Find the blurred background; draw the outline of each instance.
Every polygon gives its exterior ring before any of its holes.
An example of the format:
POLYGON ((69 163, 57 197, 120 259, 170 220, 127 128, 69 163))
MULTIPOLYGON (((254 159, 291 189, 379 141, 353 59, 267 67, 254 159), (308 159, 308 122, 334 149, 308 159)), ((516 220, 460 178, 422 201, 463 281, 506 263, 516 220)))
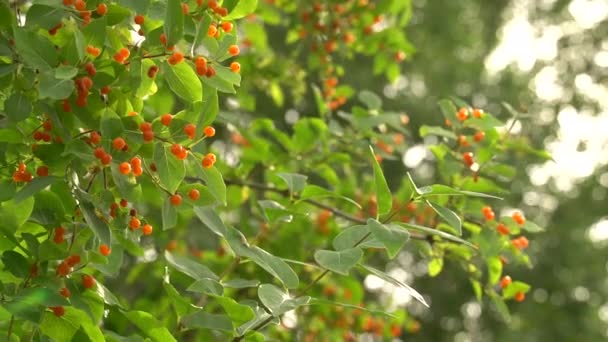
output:
MULTIPOLYGON (((408 308, 421 319, 422 328, 414 339, 418 341, 598 341, 607 339, 608 331, 608 129, 608 0, 527 0, 493 1, 413 0, 413 16, 406 33, 418 52, 406 64, 404 73, 395 84, 384 86, 384 95, 388 98, 387 109, 406 110, 413 126, 443 122, 435 102, 441 97, 456 95, 492 113, 501 114, 500 102, 504 101, 529 114, 523 123, 515 125, 515 132, 533 136, 532 146, 544 146, 555 160, 540 164, 524 160, 519 166, 521 179, 512 183, 512 202, 520 204, 526 215, 546 228, 545 232, 531 237, 530 252, 534 270, 515 272, 506 267, 506 272, 531 284, 534 288, 526 302, 509 304, 513 314, 511 325, 504 324, 489 306, 477 304, 465 278, 459 275, 459 269, 446 266, 439 278, 418 277, 413 285, 432 297, 432 310, 413 307, 408 308), (471 299, 463 304, 463 297, 471 299)), ((432 161, 431 153, 414 146, 403 156, 406 166, 414 170, 432 161)), ((362 82, 367 75, 351 75, 351 82, 362 82)))

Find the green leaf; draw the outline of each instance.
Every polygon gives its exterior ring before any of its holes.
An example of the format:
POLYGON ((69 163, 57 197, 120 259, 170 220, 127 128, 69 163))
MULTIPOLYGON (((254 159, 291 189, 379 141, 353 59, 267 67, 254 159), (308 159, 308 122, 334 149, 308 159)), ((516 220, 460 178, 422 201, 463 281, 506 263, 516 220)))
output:
POLYGON ((245 256, 250 258, 257 264, 282 282, 287 288, 297 288, 299 284, 299 280, 297 275, 290 266, 281 259, 254 245, 250 250, 245 256))
POLYGON ((26 278, 29 274, 29 264, 26 258, 21 254, 11 250, 3 252, 1 259, 4 266, 11 273, 15 276, 21 278, 26 278))
POLYGON ((32 111, 33 107, 31 100, 23 93, 19 91, 14 91, 4 102, 4 110, 7 116, 13 121, 17 122, 25 120, 29 116, 32 111))
MULTIPOLYGON (((204 127, 209 125, 213 123, 219 112, 219 105, 218 94, 217 90, 206 85, 203 85, 203 101, 201 107, 200 114, 196 126, 199 127, 204 127)), ((197 134, 196 138, 200 138, 204 133, 201 129, 197 134)))
POLYGON ((30 288, 22 290, 12 301, 3 303, 3 308, 12 314, 19 318, 23 318, 37 322, 40 317, 39 307, 60 306, 69 305, 68 301, 57 292, 47 288, 38 287, 36 288, 30 288))
POLYGON ((74 90, 74 83, 72 79, 60 79, 56 78, 55 73, 51 71, 47 71, 40 75, 39 92, 39 98, 43 99, 48 98, 56 100, 64 99, 69 98, 74 90))
POLYGON ((17 229, 22 226, 31 215, 34 205, 34 198, 31 197, 18 204, 13 200, 7 201, 0 203, 0 229, 7 237, 11 236, 12 237, 17 229))
POLYGON ((240 279, 236 278, 238 279, 234 279, 227 281, 223 282, 223 286, 227 288, 233 288, 238 289, 256 287, 260 284, 259 280, 252 280, 240 279))
POLYGON ((119 164, 115 163, 110 166, 112 177, 117 189, 121 196, 126 199, 130 202, 137 202, 141 201, 142 194, 142 190, 141 186, 137 181, 135 177, 126 176, 120 173, 119 168, 119 164))
POLYGON ((495 285, 500 279, 502 273, 503 267, 503 265, 499 257, 492 257, 486 260, 486 261, 488 269, 488 284, 491 286, 495 285))
POLYGON ((405 227, 406 229, 419 231, 427 234, 439 236, 439 237, 466 245, 474 249, 478 249, 474 245, 469 242, 458 237, 441 231, 436 229, 431 228, 403 222, 395 222, 395 224, 405 227))
POLYGON ((318 298, 311 298, 309 305, 328 305, 336 307, 340 307, 367 312, 373 315, 385 316, 393 319, 398 318, 394 315, 389 313, 384 310, 375 310, 369 309, 363 306, 344 303, 329 300, 318 298))
POLYGON ((227 297, 218 296, 214 296, 215 300, 221 305, 228 316, 232 321, 238 325, 242 324, 255 318, 255 314, 253 310, 250 306, 237 303, 234 299, 227 297))
POLYGON ((359 100, 365 104, 370 110, 376 110, 380 109, 382 105, 382 101, 379 96, 372 92, 367 90, 362 90, 358 95, 359 100))
POLYGON ((501 199, 503 198, 483 193, 455 189, 451 187, 444 185, 438 184, 434 184, 434 185, 418 188, 418 192, 422 197, 441 196, 445 195, 450 196, 459 196, 457 195, 476 197, 495 199, 501 199))
POLYGON ((305 186, 300 196, 299 201, 303 201, 308 199, 319 198, 324 198, 328 197, 341 199, 350 203, 357 207, 358 209, 362 209, 361 205, 352 199, 348 197, 337 194, 331 191, 316 185, 309 184, 305 186))
POLYGON ((223 286, 216 280, 208 278, 204 278, 196 281, 189 286, 186 290, 190 292, 203 293, 211 295, 222 296, 224 291, 223 286))
POLYGON ((258 0, 239 0, 235 7, 228 13, 229 14, 222 19, 225 20, 233 20, 241 18, 246 16, 254 12, 257 6, 258 0))
POLYGON ((46 312, 40 324, 40 331, 45 335, 49 337, 54 341, 58 342, 81 341, 104 341, 104 336, 100 329, 85 312, 68 306, 65 309, 65 314, 61 317, 57 317, 50 312, 46 312))
POLYGON ((147 312, 141 311, 121 311, 126 318, 137 327, 148 337, 157 342, 164 342, 177 341, 171 334, 167 328, 165 328, 164 324, 147 312))
POLYGON ((521 226, 522 229, 527 231, 530 232, 535 233, 544 231, 544 229, 533 222, 528 220, 527 219, 523 226, 521 226))
POLYGON ((171 229, 177 225, 177 221, 178 217, 176 207, 171 203, 170 199, 171 198, 167 196, 164 201, 161 213, 162 223, 163 230, 171 229))
POLYGON ((100 125, 100 131, 102 136, 106 139, 113 139, 117 137, 121 137, 124 131, 124 127, 120 118, 112 109, 107 108, 102 115, 100 125))
POLYGON ((316 118, 305 118, 299 120, 294 126, 294 134, 292 138, 292 143, 295 149, 295 152, 301 152, 309 150, 322 141, 324 141, 328 131, 328 127, 323 120, 316 118))
POLYGON ((347 228, 341 231, 334 239, 332 244, 335 250, 343 250, 353 248, 355 244, 359 243, 358 247, 365 248, 384 248, 384 245, 379 241, 371 234, 370 229, 368 225, 355 225, 347 228), (367 238, 363 238, 367 236, 367 238))
POLYGON ((519 281, 513 281, 513 282, 503 289, 503 294, 502 292, 503 299, 508 299, 512 298, 519 292, 526 293, 530 290, 531 286, 523 282, 519 281))
MULTIPOLYGON (((0 203, 8 200, 12 198, 14 195, 16 191, 16 187, 15 183, 11 180, 7 179, 3 179, 1 180, 0 181, 0 203)), ((0 137, 4 136, 3 135, 1 128, 0 131, 0 137)))
POLYGON ((201 82, 192 68, 186 63, 180 63, 172 66, 166 62, 162 64, 164 78, 171 89, 177 96, 190 103, 193 103, 202 101, 203 95, 203 91, 201 82))
POLYGON ((190 299, 186 297, 182 297, 178 291, 169 283, 166 277, 164 282, 163 280, 163 286, 168 295, 172 305, 174 308, 178 317, 179 318, 183 316, 189 312, 191 307, 192 307, 190 303, 190 299))
POLYGON ((213 207, 194 207, 193 211, 197 216, 203 224, 204 224, 213 232, 217 235, 221 237, 225 237, 227 229, 219 216, 216 212, 213 207))
POLYGON ((100 240, 102 242, 108 245, 111 245, 111 232, 109 226, 96 215, 95 208, 90 202, 83 201, 81 198, 80 201, 80 208, 85 220, 89 225, 95 234, 100 240))
POLYGON ((370 266, 364 265, 359 266, 369 273, 371 273, 384 280, 398 287, 404 288, 408 291, 410 295, 424 305, 428 307, 429 306, 420 293, 408 285, 398 280, 386 273, 370 266))
POLYGON ((56 68, 54 72, 54 76, 56 79, 65 80, 70 80, 74 78, 78 73, 78 68, 68 65, 60 65, 60 66, 56 68))
POLYGON ((14 198, 15 203, 19 203, 46 188, 56 182, 60 178, 53 176, 48 176, 44 177, 36 177, 25 186, 18 192, 16 194, 14 198))
POLYGON ((15 43, 17 51, 24 61, 25 65, 35 69, 46 70, 51 69, 58 64, 56 49, 52 42, 43 36, 29 31, 23 28, 14 27, 14 35, 15 43))
POLYGON ((228 331, 230 332, 234 330, 233 326, 232 321, 228 316, 224 315, 216 314, 212 314, 201 311, 198 311, 194 313, 183 317, 181 321, 184 327, 191 329, 195 328, 217 330, 228 331))
POLYGON ((201 171, 202 169, 201 176, 207 186, 212 193, 221 204, 225 206, 227 204, 226 193, 226 186, 221 173, 216 167, 213 167, 208 169, 202 168, 200 163, 196 163, 201 171))
POLYGON ((169 264, 179 271, 191 277, 196 280, 199 280, 207 278, 214 280, 219 280, 219 277, 208 268, 201 264, 188 258, 174 255, 168 251, 165 251, 165 258, 169 264))
MULTIPOLYGON (((181 2, 180 0, 168 0, 167 3, 165 18, 164 23, 164 30, 167 40, 167 45, 171 46, 176 44, 180 39, 182 39, 184 27, 184 16, 182 11, 181 2)), ((186 63, 179 63, 182 65, 186 65, 186 63)))
POLYGON ((292 222, 293 218, 292 212, 288 210, 282 205, 276 201, 268 200, 261 200, 257 202, 262 209, 263 215, 265 220, 270 223, 277 222, 292 222))
POLYGON ((425 137, 429 135, 434 135, 444 137, 451 139, 456 140, 456 135, 451 131, 445 129, 441 127, 424 125, 419 128, 419 133, 421 137, 425 137))
POLYGON ((35 199, 35 204, 31 219, 32 219, 44 225, 57 224, 63 220, 65 213, 65 208, 62 200, 56 193, 51 190, 47 191, 42 191, 36 194, 35 199))
POLYGON ((359 261, 363 255, 361 248, 350 248, 339 251, 321 250, 316 251, 314 255, 315 261, 321 266, 331 271, 344 275, 348 275, 350 269, 354 267, 359 261))
POLYGON ((49 30, 55 27, 60 23, 65 11, 64 11, 62 7, 53 7, 45 5, 39 4, 33 4, 28 10, 26 16, 26 21, 28 24, 37 25, 41 27, 46 30, 49 30))
POLYGON ((428 268, 429 276, 434 277, 438 275, 442 270, 444 262, 443 263, 443 258, 434 258, 430 260, 428 264, 428 268))
MULTIPOLYGON (((0 128, 0 142, 5 142, 13 144, 18 144, 23 142, 24 138, 23 136, 18 130, 14 129, 4 128, 0 128)), ((1 196, 0 194, 0 198, 3 198, 2 194, 1 196)), ((0 188, 1 189, 1 185, 0 188)))
POLYGON ((443 99, 438 102, 438 104, 442 113, 445 118, 449 120, 454 124, 458 122, 457 116, 457 110, 458 110, 451 100, 443 99))
POLYGON ((286 293, 274 285, 270 284, 261 284, 258 289, 258 296, 263 305, 268 309, 273 316, 277 317, 288 311, 293 310, 299 306, 307 304, 310 300, 310 296, 307 296, 292 298, 286 293))
POLYGON ((505 322, 510 322, 511 318, 508 307, 507 306, 501 298, 495 295, 494 296, 490 296, 492 303, 494 304, 495 308, 505 322))
POLYGON ((157 167, 157 173, 161 184, 171 193, 175 193, 185 176, 185 170, 184 161, 178 159, 170 153, 170 147, 165 147, 162 142, 158 142, 155 146, 154 153, 154 161, 157 167))
POLYGON ((306 185, 307 176, 295 173, 286 173, 280 172, 282 173, 277 173, 277 176, 284 180, 287 185, 291 194, 296 193, 301 191, 306 185))
POLYGON ((370 150, 373 162, 374 178, 375 191, 377 200, 378 211, 378 215, 382 215, 386 214, 391 211, 392 205, 392 196, 386 180, 383 173, 382 169, 379 164, 375 157, 375 154, 372 147, 370 146, 370 150))
POLYGON ((390 259, 393 259, 399 252, 403 246, 409 239, 410 235, 409 232, 401 227, 394 225, 384 225, 373 219, 368 219, 367 224, 370 231, 376 239, 382 243, 385 248, 390 259))
POLYGON ((440 216, 451 226, 456 229, 458 235, 462 235, 462 223, 460 217, 451 210, 435 203, 429 201, 428 203, 435 212, 440 216))

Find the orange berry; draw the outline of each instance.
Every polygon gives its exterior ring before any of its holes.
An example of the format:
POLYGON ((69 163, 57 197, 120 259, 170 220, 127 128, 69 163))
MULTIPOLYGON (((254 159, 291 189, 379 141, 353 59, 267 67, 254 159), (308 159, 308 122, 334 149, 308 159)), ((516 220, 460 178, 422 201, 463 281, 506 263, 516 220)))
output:
POLYGON ((129 227, 131 230, 135 230, 139 228, 141 224, 141 221, 137 218, 132 216, 129 222, 129 227))
POLYGON ((53 307, 49 307, 52 311, 55 316, 60 317, 64 315, 65 314, 65 310, 63 306, 55 306, 53 307))
POLYGON ((86 9, 86 2, 82 0, 76 0, 74 4, 76 10, 82 11, 86 9))
POLYGON ((72 110, 70 103, 68 99, 64 99, 62 102, 63 111, 66 112, 71 112, 72 110))
POLYGON ((185 125, 183 131, 184 129, 184 133, 191 139, 194 139, 196 132, 196 127, 195 125, 190 123, 190 124, 185 125))
POLYGON ((133 157, 130 161, 131 166, 135 167, 136 166, 141 166, 141 159, 137 157, 133 157))
POLYGON ((43 177, 48 176, 49 172, 48 167, 46 166, 41 166, 39 167, 38 167, 36 172, 39 177, 43 177))
POLYGON ((212 167, 214 163, 213 159, 206 156, 206 157, 203 158, 202 163, 203 168, 208 169, 212 167))
POLYGON ((127 207, 128 203, 129 202, 125 199, 121 199, 119 203, 122 208, 127 207))
POLYGON ((104 95, 108 95, 111 91, 111 87, 109 86, 105 86, 101 88, 100 93, 104 95))
POLYGON ((206 67, 207 63, 207 62, 206 58, 201 56, 197 56, 194 60, 194 64, 198 67, 206 67))
POLYGON ((69 298, 71 295, 71 293, 69 289, 65 287, 62 287, 59 292, 61 296, 66 297, 64 298, 69 298))
POLYGON ((481 142, 485 137, 485 133, 482 131, 478 131, 474 136, 474 140, 477 142, 481 142))
POLYGON ((208 126, 204 128, 204 132, 205 136, 209 137, 213 137, 215 134, 215 130, 212 126, 208 126))
POLYGON ((501 223, 499 223, 496 228, 497 232, 502 235, 508 235, 510 234, 510 230, 509 229, 505 224, 501 223))
POLYGON ((83 275, 82 278, 82 283, 84 288, 86 289, 90 289, 94 287, 96 283, 95 279, 90 275, 83 275))
POLYGON ((99 250, 100 254, 102 254, 104 256, 108 256, 111 252, 111 248, 106 244, 104 243, 100 245, 99 250))
POLYGON ((523 302, 525 299, 525 293, 521 292, 517 292, 514 297, 514 300, 517 302, 523 302))
POLYGON ((137 177, 141 176, 143 174, 143 170, 141 166, 132 166, 132 171, 134 176, 137 177))
POLYGON ((185 15, 187 15, 189 12, 189 8, 188 4, 184 3, 181 4, 182 9, 182 13, 185 15))
POLYGON ((125 162, 124 162, 119 165, 119 172, 124 175, 128 175, 131 171, 131 166, 129 163, 125 162))
POLYGON ((97 6, 97 14, 101 16, 105 15, 107 12, 107 5, 103 3, 102 3, 97 6))
POLYGON ((197 75, 201 76, 205 76, 207 73, 207 66, 197 65, 195 66, 197 75))
POLYGON ((63 4, 66 6, 68 6, 73 5, 74 1, 75 0, 63 0, 63 4))
POLYGON ((223 31, 227 33, 232 31, 233 27, 233 24, 230 22, 223 22, 221 25, 223 31))
POLYGON ((171 147, 171 152, 176 156, 180 154, 183 149, 183 146, 179 144, 173 144, 171 147))
POLYGON ((240 50, 238 46, 236 45, 231 45, 228 49, 228 53, 233 56, 237 56, 240 52, 240 50))
POLYGON ((235 73, 239 73, 241 69, 240 63, 239 63, 235 61, 230 64, 230 69, 235 73))
POLYGON ((216 73, 215 69, 211 66, 208 66, 206 71, 205 76, 211 78, 209 77, 213 77, 216 73))
POLYGON ((495 217, 495 213, 493 211, 489 211, 484 213, 484 216, 487 221, 490 221, 494 219, 495 217))
POLYGON ((71 266, 64 262, 62 262, 57 266, 56 273, 58 275, 61 277, 67 276, 70 272, 71 266))
POLYGON ((214 164, 216 162, 216 158, 215 154, 211 153, 207 153, 205 157, 208 158, 210 158, 214 164))
POLYGON ((208 31, 207 33, 209 37, 214 37, 218 31, 216 26, 212 24, 211 24, 208 29, 208 31))
POLYGON ((168 59, 169 64, 174 65, 175 65, 183 61, 184 57, 182 53, 180 52, 174 52, 168 59))
POLYGON ((472 116, 479 119, 482 118, 484 113, 483 110, 479 109, 474 109, 472 114, 474 115, 472 116))
POLYGON ((122 150, 126 144, 126 143, 123 138, 119 137, 118 137, 113 140, 112 144, 114 148, 114 149, 118 150, 122 150))
POLYGON ((100 49, 95 47, 91 45, 88 45, 86 49, 86 53, 87 53, 95 57, 99 56, 100 52, 101 52, 100 49))
POLYGON ((517 211, 512 214, 512 219, 519 225, 524 225, 526 221, 525 217, 524 216, 521 212, 517 211))
POLYGON ((460 121, 464 121, 468 118, 469 114, 469 112, 467 108, 460 108, 457 113, 457 116, 460 121))
POLYGON ((468 147, 470 145, 465 135, 459 135, 458 138, 458 144, 463 147, 468 147))
POLYGON ((446 118, 445 120, 445 124, 447 127, 451 127, 452 124, 450 120, 446 118))
POLYGON ((140 129, 142 132, 151 131, 152 129, 152 124, 148 122, 142 122, 140 125, 140 129))
POLYGON ((72 267, 80 263, 81 259, 80 256, 75 254, 76 255, 72 255, 65 259, 65 263, 70 267, 72 267))
POLYGON ((143 24, 145 20, 143 15, 136 15, 134 18, 134 22, 138 25, 142 25, 143 24))
POLYGON ((115 61, 119 63, 123 63, 124 62, 126 58, 121 54, 120 53, 116 53, 113 57, 115 61))
POLYGON ((177 194, 175 194, 170 197, 170 201, 172 205, 177 206, 181 205, 182 201, 182 199, 181 195, 177 194))
POLYGON ((99 159, 101 159, 106 153, 102 147, 97 147, 94 151, 94 156, 99 159))
POLYGON ((196 201, 200 196, 200 192, 196 189, 191 189, 188 195, 191 200, 196 201))
POLYGON ((168 127, 170 124, 172 120, 173 116, 170 114, 168 113, 161 116, 161 122, 163 125, 168 127))
POLYGON ((401 61, 405 60, 406 56, 405 52, 401 51, 399 51, 395 53, 394 57, 397 62, 401 62, 401 61))
POLYGON ((149 224, 145 224, 147 225, 144 225, 142 231, 144 235, 151 235, 153 231, 153 227, 149 224))
POLYGON ((402 333, 400 325, 394 324, 390 326, 391 336, 396 338, 400 337, 402 333))
POLYGON ((512 280, 510 276, 507 275, 503 277, 500 282, 500 287, 503 289, 510 285, 512 282, 512 280))

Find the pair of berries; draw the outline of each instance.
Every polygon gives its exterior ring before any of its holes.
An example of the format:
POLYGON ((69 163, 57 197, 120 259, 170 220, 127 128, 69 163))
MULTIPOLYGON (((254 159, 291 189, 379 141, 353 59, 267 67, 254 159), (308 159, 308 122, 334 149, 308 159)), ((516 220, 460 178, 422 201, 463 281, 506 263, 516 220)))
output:
POLYGON ((87 105, 87 97, 93 85, 93 81, 88 77, 86 76, 76 80, 75 81, 76 88, 77 92, 77 97, 76 104, 81 107, 83 107, 87 105))
POLYGON ((72 268, 73 267, 79 263, 80 263, 81 259, 79 255, 72 255, 62 261, 57 267, 56 272, 58 276, 63 277, 67 276, 70 272, 72 268))
POLYGON ((133 157, 130 161, 131 162, 123 162, 119 164, 119 172, 124 175, 128 175, 132 172, 134 176, 138 177, 142 175, 143 174, 143 170, 141 165, 141 161, 142 160, 137 157, 133 157))
POLYGON ((60 244, 63 243, 64 239, 65 230, 63 227, 59 227, 55 229, 54 233, 53 240, 56 244, 60 244))
POLYGON ((101 51, 100 49, 91 45, 88 45, 86 48, 85 52, 90 55, 94 57, 98 57, 100 55, 101 51))
POLYGON ((181 52, 177 51, 176 51, 167 59, 168 63, 172 65, 175 65, 183 61, 184 60, 184 56, 181 52))
POLYGON ((31 174, 26 170, 26 166, 24 163, 20 163, 17 170, 13 173, 13 181, 16 182, 30 182, 33 178, 31 174))
POLYGON ((492 209, 492 208, 488 206, 484 206, 482 209, 482 212, 486 220, 489 221, 493 220, 495 218, 495 214, 492 209))
POLYGON ((144 122, 140 124, 140 129, 143 135, 143 138, 144 142, 149 142, 153 141, 154 137, 154 132, 153 132, 151 123, 145 122, 144 122))
POLYGON ((522 250, 528 247, 529 245, 529 240, 524 236, 522 236, 515 239, 511 240, 513 246, 518 249, 521 250, 522 250))
POLYGON ((211 153, 208 153, 202 160, 202 164, 203 168, 207 169, 212 168, 216 161, 216 157, 215 154, 211 153))
POLYGON ((130 53, 129 49, 125 48, 121 48, 114 56, 114 60, 117 62, 122 64, 123 63, 129 58, 130 54, 130 53))
POLYGON ((99 159, 102 164, 102 165, 106 166, 110 164, 113 158, 112 156, 103 149, 103 147, 97 147, 94 151, 94 156, 98 159, 99 159))

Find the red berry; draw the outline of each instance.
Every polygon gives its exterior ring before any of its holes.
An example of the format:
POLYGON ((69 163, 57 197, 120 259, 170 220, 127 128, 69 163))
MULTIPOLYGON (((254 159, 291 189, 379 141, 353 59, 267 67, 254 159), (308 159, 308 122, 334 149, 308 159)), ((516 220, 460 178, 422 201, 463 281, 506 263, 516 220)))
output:
POLYGON ((152 124, 148 122, 142 122, 140 125, 140 129, 142 132, 151 131, 152 129, 152 124))
POLYGON ((50 308, 53 312, 55 316, 60 317, 64 315, 65 314, 65 310, 63 306, 56 306, 54 307, 50 307, 50 308))
POLYGON ((84 288, 86 289, 90 289, 94 287, 96 283, 95 279, 90 275, 83 275, 82 278, 82 283, 84 288))
POLYGON ((482 131, 478 131, 474 136, 474 140, 477 142, 481 142, 485 137, 485 133, 482 131))
POLYGON ((65 287, 62 287, 59 292, 61 296, 66 297, 64 298, 69 298, 71 295, 71 293, 69 289, 65 287))
POLYGON ((125 207, 127 207, 128 203, 126 199, 121 199, 120 202, 120 206, 124 208, 125 207))
POLYGON ((525 299, 525 294, 522 292, 517 292, 514 297, 514 300, 517 302, 523 302, 525 299))
POLYGON ((86 5, 85 1, 81 0, 76 0, 74 4, 75 8, 79 11, 82 11, 86 9, 86 5))
POLYGON ((159 69, 158 66, 154 65, 150 67, 147 73, 148 77, 150 78, 154 78, 157 73, 159 69))
POLYGON ((182 201, 182 199, 181 195, 177 194, 175 194, 170 197, 170 201, 172 205, 177 206, 181 205, 182 201))
POLYGON ((111 249, 106 243, 100 245, 99 250, 100 254, 104 255, 102 256, 107 256, 111 253, 111 249))
POLYGON ((38 167, 36 172, 39 177, 43 177, 48 176, 49 171, 47 166, 42 166, 38 167))
POLYGON ((510 285, 512 282, 512 280, 510 276, 507 275, 503 277, 500 282, 500 287, 503 289, 510 285))
POLYGON ((483 110, 479 109, 474 109, 473 112, 473 117, 478 118, 478 119, 482 118, 484 113, 483 110))
POLYGON ((465 164, 466 165, 470 167, 470 166, 474 164, 474 156, 472 152, 466 152, 461 156, 463 156, 463 160, 465 164))
POLYGON ((80 263, 81 259, 79 255, 75 254, 76 255, 72 255, 65 259, 65 263, 70 267, 72 267, 80 263))
POLYGON ((142 231, 144 235, 151 235, 153 230, 153 228, 150 224, 146 224, 145 226, 144 224, 142 231))
POLYGON ((161 116, 161 122, 163 125, 168 127, 170 124, 172 120, 173 116, 170 114, 168 113, 161 116))
POLYGON ((119 172, 124 175, 128 175, 131 171, 131 166, 130 164, 126 162, 122 162, 119 166, 119 172))
POLYGON ((200 192, 196 189, 191 189, 188 194, 190 199, 194 201, 196 201, 200 196, 200 192))
POLYGON ((195 125, 190 123, 190 124, 185 125, 183 131, 184 129, 184 133, 191 139, 194 139, 196 132, 196 127, 195 125))
POLYGON ((468 118, 469 114, 469 112, 467 108, 460 108, 457 113, 457 116, 460 121, 464 121, 468 118))
POLYGON ((144 131, 143 134, 143 140, 146 142, 150 142, 154 140, 154 132, 150 130, 151 131, 144 131))
POLYGON ((180 52, 174 52, 168 59, 168 63, 172 65, 175 65, 183 61, 184 57, 182 53, 180 52))
POLYGON ((501 223, 499 223, 496 228, 497 232, 502 235, 508 235, 510 234, 510 230, 509 229, 505 224, 501 223))
POLYGON ((202 164, 203 168, 207 169, 211 168, 214 164, 214 159, 207 156, 205 156, 202 161, 202 164))
POLYGON ((144 23, 144 19, 145 20, 143 15, 136 15, 134 18, 134 22, 138 25, 142 25, 144 23))
POLYGON ((182 8, 182 13, 185 15, 187 15, 189 11, 189 7, 188 4, 184 3, 181 4, 182 8))

